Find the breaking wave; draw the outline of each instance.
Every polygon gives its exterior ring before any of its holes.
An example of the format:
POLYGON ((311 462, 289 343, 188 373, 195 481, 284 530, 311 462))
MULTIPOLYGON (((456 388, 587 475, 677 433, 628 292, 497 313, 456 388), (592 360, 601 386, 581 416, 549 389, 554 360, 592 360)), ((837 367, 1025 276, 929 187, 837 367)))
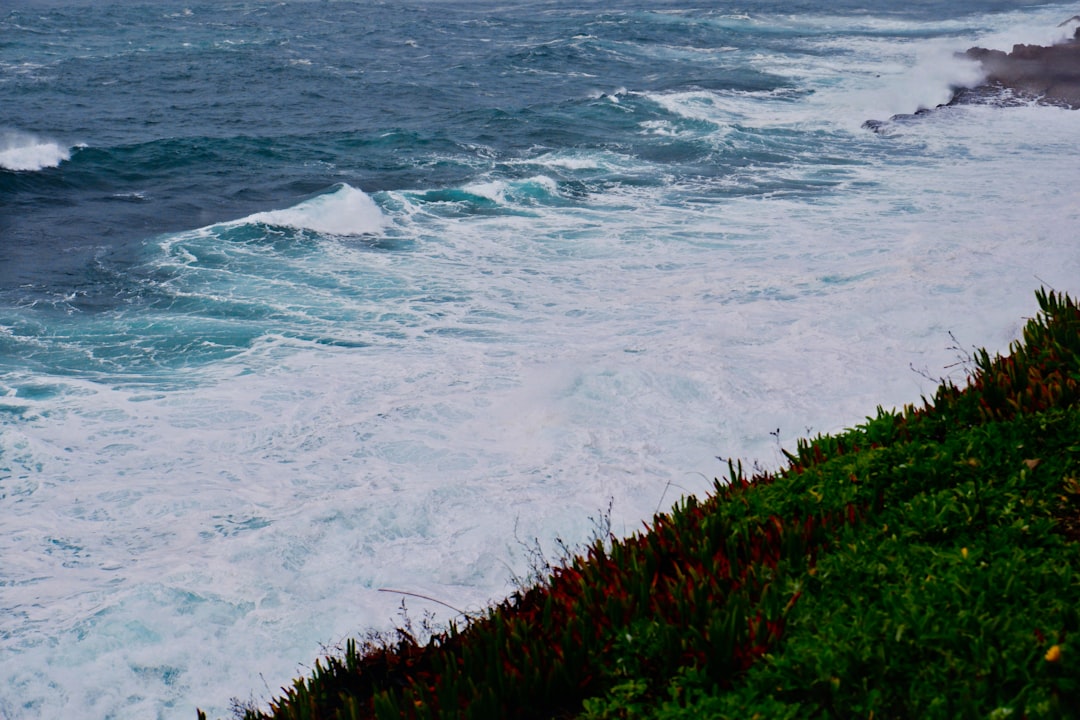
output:
POLYGON ((256 213, 228 225, 241 225, 258 223, 339 236, 379 234, 385 226, 386 219, 376 203, 365 192, 343 183, 333 192, 320 195, 289 208, 256 213))
POLYGON ((0 168, 11 171, 36 171, 56 167, 61 163, 70 159, 71 149, 54 142, 29 133, 18 131, 0 132, 0 168))

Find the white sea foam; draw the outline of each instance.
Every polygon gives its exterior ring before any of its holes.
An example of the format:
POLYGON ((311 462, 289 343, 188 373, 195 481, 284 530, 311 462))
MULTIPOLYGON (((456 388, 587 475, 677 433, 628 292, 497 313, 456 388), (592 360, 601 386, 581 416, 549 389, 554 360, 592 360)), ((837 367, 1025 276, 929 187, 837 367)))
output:
POLYGON ((462 189, 469 194, 481 197, 496 203, 503 202, 509 186, 507 182, 498 180, 468 184, 462 189))
POLYGON ((603 166, 595 156, 584 157, 580 156, 548 156, 537 160, 542 164, 552 167, 562 168, 570 170, 582 170, 597 169, 603 166))
POLYGON ((344 184, 332 192, 320 195, 290 208, 257 213, 228 224, 235 225, 258 223, 311 231, 331 235, 354 235, 377 234, 383 230, 386 220, 381 210, 371 197, 359 189, 344 184))
POLYGON ((19 131, 2 131, 0 135, 0 168, 12 171, 37 171, 58 166, 62 162, 70 159, 71 149, 54 141, 43 138, 33 134, 19 131))
POLYGON ((670 112, 690 119, 703 120, 719 125, 730 118, 718 107, 722 101, 720 94, 714 92, 701 90, 697 91, 666 93, 650 93, 645 95, 663 107, 670 112))
MULTIPOLYGON (((269 335, 242 355, 205 371, 197 391, 154 394, 71 381, 61 401, 29 401, 42 415, 18 434, 5 430, 4 456, 20 497, 0 543, 17 581, 0 589, 4 607, 15 609, 18 662, 10 664, 2 681, 47 717, 86 707, 94 715, 189 717, 192 702, 223 715, 230 696, 249 690, 261 696, 285 683, 328 642, 388 621, 400 599, 381 587, 420 592, 469 609, 506 592, 509 572, 526 570, 514 538, 584 538, 594 514, 614 496, 616 532, 625 532, 684 492, 702 492, 724 468, 715 455, 780 462, 773 429, 783 441, 855 421, 878 405, 914 401, 932 386, 909 365, 942 374, 952 361, 950 329, 962 343, 1004 348, 1034 304, 1030 291, 1042 280, 1071 291, 1080 268, 1065 231, 1080 219, 1070 154, 1076 116, 1054 108, 968 108, 962 122, 927 124, 921 132, 968 158, 926 156, 915 166, 874 166, 860 179, 870 187, 819 206, 796 200, 745 198, 720 205, 679 207, 653 188, 535 217, 400 218, 408 231, 430 238, 431 251, 383 260, 386 270, 417 291, 382 312, 412 311, 410 339, 359 349, 325 347, 269 335), (434 287, 460 296, 423 312, 416 303, 434 287), (1024 156, 994 149, 1025 143, 1024 156), (82 682, 84 677, 110 678, 106 687, 82 682), (486 342, 477 331, 498 332, 499 343, 486 342), (612 214, 619 204, 633 204, 634 213, 612 214)), ((325 273, 373 262, 372 255, 336 244, 325 273)))
POLYGON ((496 180, 490 180, 483 182, 472 182, 461 189, 465 192, 495 203, 504 204, 523 201, 528 204, 527 199, 532 198, 537 194, 552 195, 558 191, 558 186, 552 178, 541 175, 514 181, 496 180))

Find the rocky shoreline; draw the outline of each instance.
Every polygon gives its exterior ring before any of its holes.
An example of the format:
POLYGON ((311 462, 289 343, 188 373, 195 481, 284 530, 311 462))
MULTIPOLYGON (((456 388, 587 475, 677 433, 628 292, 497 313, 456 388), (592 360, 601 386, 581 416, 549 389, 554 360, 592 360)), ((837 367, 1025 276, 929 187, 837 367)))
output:
MULTIPOLYGON (((1008 106, 1036 103, 1080 110, 1080 27, 1072 38, 1062 43, 1047 46, 1016 44, 1009 53, 975 46, 955 55, 977 61, 984 72, 984 81, 977 86, 956 88, 950 101, 933 108, 921 108, 913 113, 894 115, 888 120, 868 120, 862 124, 864 128, 880 133, 885 132, 891 123, 911 121, 941 108, 958 105, 985 104, 1008 106)), ((1080 19, 1079 15, 1062 24, 1080 19)))
POLYGON ((1040 102, 1076 109, 1080 108, 1080 28, 1072 39, 1064 43, 1048 46, 1015 44, 1010 52, 974 47, 964 52, 963 56, 978 61, 986 74, 986 85, 1011 90, 1013 94, 1034 99, 1040 102))

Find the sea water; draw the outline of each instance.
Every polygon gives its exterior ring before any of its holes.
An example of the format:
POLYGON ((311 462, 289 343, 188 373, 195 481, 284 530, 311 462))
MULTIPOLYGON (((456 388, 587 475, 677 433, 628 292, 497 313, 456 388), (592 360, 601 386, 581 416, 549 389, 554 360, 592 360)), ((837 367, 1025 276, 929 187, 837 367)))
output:
POLYGON ((1037 287, 1080 293, 1075 231, 1080 217, 1079 113, 1029 102, 948 107, 871 132, 861 124, 948 102, 955 87, 979 82, 979 68, 954 56, 973 44, 998 48, 1065 38, 1075 6, 982 0, 906 2, 562 2, 100 2, 8 0, 0 11, 0 718, 193 718, 196 705, 220 717, 237 703, 264 703, 342 639, 395 625, 403 598, 410 616, 445 622, 505 597, 542 548, 549 556, 605 527, 626 535, 685 494, 705 494, 732 459, 776 469, 797 438, 850 426, 882 406, 918 402, 943 376, 962 382, 973 345, 1003 352, 1034 310, 1037 287))

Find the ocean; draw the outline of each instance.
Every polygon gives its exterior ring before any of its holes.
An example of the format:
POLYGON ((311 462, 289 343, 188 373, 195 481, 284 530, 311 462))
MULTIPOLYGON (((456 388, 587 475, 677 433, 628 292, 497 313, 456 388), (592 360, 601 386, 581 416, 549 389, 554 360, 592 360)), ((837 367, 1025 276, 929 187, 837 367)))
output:
POLYGON ((541 550, 550 558, 606 528, 628 535, 685 494, 706 494, 734 457, 748 469, 778 469, 798 438, 839 429, 932 393, 940 377, 963 382, 973 346, 1004 352, 1034 310, 1037 287, 1079 293, 1080 113, 1025 101, 951 106, 892 123, 888 118, 948 102, 955 87, 979 83, 980 69, 955 52, 1064 39, 1074 4, 963 0, 790 2, 658 0, 325 2, 6 0, 0 11, 0 718, 193 719, 196 706, 222 717, 235 705, 265 703, 342 640, 410 619, 445 623, 507 596, 541 550))

